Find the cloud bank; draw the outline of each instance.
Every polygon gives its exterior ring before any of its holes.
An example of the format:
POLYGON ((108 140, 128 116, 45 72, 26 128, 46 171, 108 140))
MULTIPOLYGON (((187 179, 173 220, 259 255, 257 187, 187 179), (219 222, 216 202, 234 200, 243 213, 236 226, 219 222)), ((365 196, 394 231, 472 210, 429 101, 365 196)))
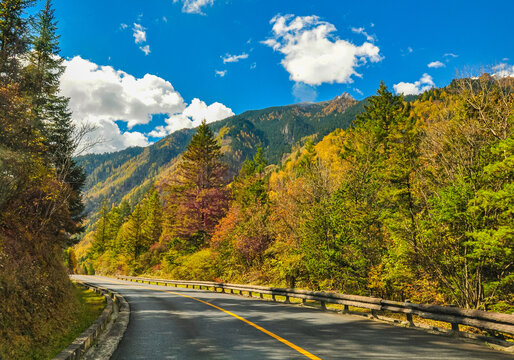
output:
POLYGON ((70 108, 73 113, 73 121, 77 124, 91 124, 97 128, 92 136, 96 138, 101 138, 105 141, 90 150, 97 153, 115 151, 131 146, 147 146, 150 142, 148 137, 162 137, 182 128, 189 128, 197 126, 204 117, 207 122, 219 120, 229 116, 234 115, 231 109, 222 104, 215 102, 209 106, 199 99, 194 99, 190 105, 186 104, 179 92, 175 90, 171 83, 155 75, 147 74, 139 79, 121 70, 117 70, 110 66, 101 66, 77 56, 64 62, 66 69, 61 79, 61 94, 70 98, 70 108), (155 114, 164 114, 168 117, 164 120, 167 125, 158 127, 146 134, 139 131, 132 130, 136 125, 147 125, 155 114), (122 132, 117 124, 118 121, 126 123, 127 130, 122 132))
POLYGON ((369 62, 378 62, 383 59, 377 46, 368 41, 360 45, 356 45, 348 41, 337 38, 333 33, 337 30, 333 24, 321 20, 316 16, 311 16, 277 15, 271 20, 272 28, 272 37, 262 42, 284 56, 281 63, 289 74, 291 80, 309 85, 320 85, 324 83, 349 83, 353 82, 352 76, 362 76, 355 70, 369 62))

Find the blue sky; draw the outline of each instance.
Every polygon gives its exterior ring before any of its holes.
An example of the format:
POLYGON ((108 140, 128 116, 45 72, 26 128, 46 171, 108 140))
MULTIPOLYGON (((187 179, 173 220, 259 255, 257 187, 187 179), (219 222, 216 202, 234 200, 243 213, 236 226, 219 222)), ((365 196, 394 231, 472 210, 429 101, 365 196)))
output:
POLYGON ((476 70, 483 66, 498 66, 511 73, 514 62, 514 44, 511 18, 514 8, 513 1, 394 1, 358 1, 222 0, 81 1, 53 0, 61 38, 61 56, 67 59, 70 70, 63 82, 63 94, 71 97, 71 106, 77 123, 89 121, 97 126, 96 136, 104 137, 104 143, 95 147, 94 152, 111 151, 134 145, 146 145, 179 128, 195 126, 203 117, 210 121, 248 110, 305 101, 324 101, 347 91, 358 100, 373 94, 381 80, 398 92, 415 93, 431 86, 445 86, 461 71, 476 70))

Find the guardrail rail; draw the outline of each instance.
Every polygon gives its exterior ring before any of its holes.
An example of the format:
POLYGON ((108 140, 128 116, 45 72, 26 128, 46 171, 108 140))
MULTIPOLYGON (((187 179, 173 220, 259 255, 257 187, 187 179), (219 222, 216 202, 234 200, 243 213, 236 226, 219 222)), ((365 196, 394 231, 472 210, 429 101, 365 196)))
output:
POLYGON ((154 283, 166 286, 183 286, 208 290, 212 288, 216 292, 219 288, 223 292, 229 291, 233 293, 238 290, 241 294, 246 291, 250 297, 257 293, 261 299, 264 294, 271 295, 273 300, 278 296, 285 297, 285 303, 290 302, 290 298, 302 299, 302 301, 312 300, 320 302, 322 308, 325 309, 327 303, 344 305, 344 311, 349 312, 349 306, 371 310, 373 317, 379 311, 386 311, 405 314, 407 323, 413 325, 413 315, 428 319, 450 323, 452 331, 459 334, 459 325, 470 326, 489 331, 494 331, 514 335, 514 315, 453 307, 425 304, 416 304, 408 301, 404 302, 385 300, 380 298, 342 294, 333 292, 313 291, 294 289, 224 283, 218 282, 171 280, 126 276, 117 276, 119 279, 144 283, 154 283))

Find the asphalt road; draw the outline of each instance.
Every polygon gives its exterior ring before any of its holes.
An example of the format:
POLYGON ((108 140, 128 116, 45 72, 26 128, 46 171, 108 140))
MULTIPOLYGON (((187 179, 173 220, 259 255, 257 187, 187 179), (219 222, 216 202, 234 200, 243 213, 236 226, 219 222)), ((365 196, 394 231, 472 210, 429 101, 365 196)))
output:
POLYGON ((430 334, 417 330, 393 326, 352 315, 342 315, 298 306, 275 303, 233 295, 198 290, 141 284, 94 276, 76 277, 117 291, 122 294, 131 306, 130 322, 124 337, 111 359, 123 360, 136 359, 323 359, 514 359, 512 355, 491 350, 483 346, 448 337, 430 334))

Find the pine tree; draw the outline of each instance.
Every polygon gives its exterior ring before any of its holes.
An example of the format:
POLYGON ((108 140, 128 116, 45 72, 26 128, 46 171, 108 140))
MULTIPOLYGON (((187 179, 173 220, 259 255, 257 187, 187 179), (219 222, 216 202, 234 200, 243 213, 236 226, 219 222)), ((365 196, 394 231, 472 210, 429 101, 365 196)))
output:
POLYGON ((147 195, 147 198, 144 207, 145 220, 143 226, 143 233, 145 234, 145 238, 148 240, 147 246, 148 248, 153 244, 159 241, 160 236, 162 231, 162 212, 161 203, 158 191, 156 189, 152 189, 147 195))
POLYGON ((0 84, 5 85, 18 82, 21 74, 22 66, 20 60, 26 53, 28 49, 30 40, 29 37, 29 20, 23 17, 25 10, 34 4, 35 0, 3 0, 0 9, 0 84))
POLYGON ((139 204, 135 206, 134 210, 126 224, 123 241, 127 254, 131 256, 135 261, 143 253, 146 248, 147 241, 145 235, 143 231, 143 224, 145 219, 143 210, 141 205, 139 204))
POLYGON ((217 142, 212 131, 204 120, 197 130, 181 159, 175 178, 166 187, 167 194, 166 203, 168 213, 166 217, 170 220, 170 213, 172 212, 173 223, 171 225, 173 235, 188 239, 197 247, 204 243, 205 239, 212 234, 214 227, 226 212, 228 205, 228 192, 225 186, 225 176, 227 167, 221 160, 222 155, 220 150, 220 146, 217 142))
POLYGON ((64 224, 67 232, 72 234, 82 230, 79 224, 83 217, 84 207, 80 193, 86 178, 84 170, 77 165, 73 157, 77 145, 73 139, 75 129, 68 106, 69 99, 58 95, 60 78, 64 71, 63 60, 59 55, 59 37, 56 33, 57 26, 51 1, 47 0, 45 7, 39 14, 35 23, 35 35, 32 40, 32 48, 28 55, 28 64, 24 70, 22 82, 22 90, 28 94, 32 100, 34 114, 38 125, 45 136, 48 149, 47 155, 50 163, 54 166, 58 179, 69 188, 61 190, 69 192, 67 207, 70 213, 71 221, 64 224))
POLYGON ((110 224, 109 213, 108 207, 106 202, 104 201, 100 210, 100 217, 95 225, 95 229, 92 246, 90 252, 90 253, 94 259, 104 253, 108 245, 108 232, 110 224))
POLYGON ((227 168, 225 164, 221 162, 221 148, 214 136, 214 134, 204 120, 198 128, 196 133, 191 140, 186 150, 182 156, 178 169, 179 176, 178 181, 180 184, 200 190, 215 188, 220 188, 224 186, 224 176, 227 168))

